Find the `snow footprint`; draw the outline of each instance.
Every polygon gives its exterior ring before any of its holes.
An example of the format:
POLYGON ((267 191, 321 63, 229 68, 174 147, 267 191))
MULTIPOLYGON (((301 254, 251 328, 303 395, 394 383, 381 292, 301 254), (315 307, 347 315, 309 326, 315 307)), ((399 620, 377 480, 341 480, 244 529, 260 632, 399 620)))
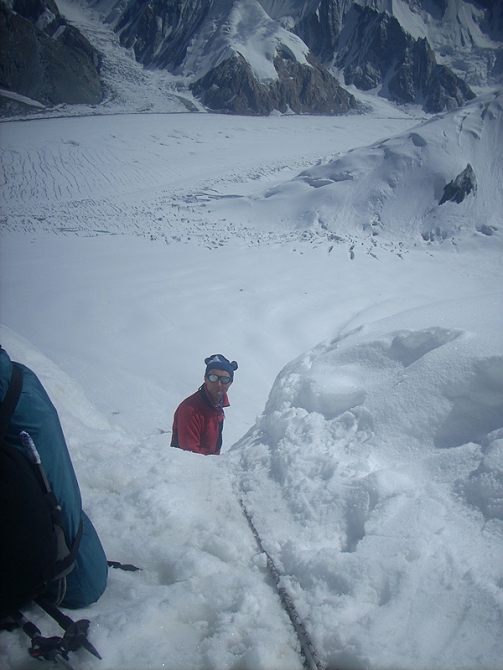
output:
POLYGON ((432 327, 432 328, 416 331, 407 331, 399 332, 394 336, 388 351, 388 356, 392 359, 401 362, 405 368, 415 362, 428 353, 456 339, 463 332, 455 329, 446 329, 439 327, 432 327))
POLYGON ((442 448, 448 448, 460 446, 469 442, 483 443, 489 434, 496 430, 503 428, 503 357, 494 356, 483 360, 476 361, 469 376, 450 385, 444 392, 445 396, 451 403, 451 411, 435 436, 435 446, 442 448))
POLYGON ((503 430, 501 429, 489 435, 486 443, 482 445, 483 456, 477 468, 465 479, 460 479, 457 483, 458 490, 465 498, 469 504, 479 509, 487 521, 494 519, 503 519, 503 430))

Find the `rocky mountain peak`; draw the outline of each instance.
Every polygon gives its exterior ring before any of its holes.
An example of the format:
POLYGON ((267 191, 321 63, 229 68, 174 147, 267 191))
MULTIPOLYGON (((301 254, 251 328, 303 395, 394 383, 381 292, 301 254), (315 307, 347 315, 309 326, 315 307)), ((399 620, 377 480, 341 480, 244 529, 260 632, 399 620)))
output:
MULTIPOLYGON (((0 87, 46 105, 65 104, 99 104, 103 98, 102 86, 99 78, 100 54, 80 32, 62 17, 54 0, 13 0, 9 2, 0 0, 0 87)), ((2 106, 11 108, 15 103, 4 101, 2 106)))
MULTIPOLYGON (((85 11, 86 6, 116 33, 119 44, 146 68, 166 71, 168 80, 212 111, 245 114, 267 114, 271 111, 322 114, 346 113, 357 107, 356 98, 342 87, 346 86, 383 96, 399 104, 420 105, 427 113, 437 113, 461 106, 474 97, 473 87, 503 84, 503 4, 489 0, 71 0, 85 11)), ((0 0, 0 86, 45 104, 72 103, 99 104, 103 97, 98 50, 58 11, 57 0, 0 0)))

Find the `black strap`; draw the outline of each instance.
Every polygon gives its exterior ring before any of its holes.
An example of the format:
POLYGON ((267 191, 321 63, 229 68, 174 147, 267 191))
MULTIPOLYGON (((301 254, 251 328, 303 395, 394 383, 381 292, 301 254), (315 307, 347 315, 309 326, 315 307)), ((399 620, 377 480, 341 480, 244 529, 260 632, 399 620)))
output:
POLYGON ((107 561, 108 566, 113 568, 116 569, 120 569, 124 571, 139 571, 142 569, 130 564, 121 564, 120 562, 114 561, 107 561))
MULTIPOLYGON (((83 522, 81 517, 79 524, 78 530, 69 554, 64 558, 54 564, 51 564, 43 574, 45 580, 48 582, 54 579, 56 575, 66 573, 76 560, 83 532, 83 522)), ((63 529, 63 525, 61 522, 61 526, 63 529)))
POLYGON ((70 550, 70 554, 58 564, 60 569, 61 570, 68 567, 76 560, 82 536, 83 532, 83 522, 81 517, 79 524, 79 527, 75 538, 72 546, 70 550))
POLYGON ((8 388, 3 401, 0 406, 0 444, 2 443, 18 401, 22 388, 23 381, 22 374, 18 367, 13 362, 12 375, 8 388))

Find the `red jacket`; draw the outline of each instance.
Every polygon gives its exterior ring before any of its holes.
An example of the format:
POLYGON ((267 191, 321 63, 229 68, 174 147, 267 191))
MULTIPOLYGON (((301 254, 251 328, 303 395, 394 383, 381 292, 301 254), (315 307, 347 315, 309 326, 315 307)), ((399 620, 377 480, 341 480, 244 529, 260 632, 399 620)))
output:
POLYGON ((225 417, 223 408, 230 406, 227 394, 223 396, 221 406, 216 406, 209 397, 203 384, 197 392, 185 399, 178 407, 174 416, 171 446, 206 455, 219 455, 222 442, 223 421, 225 417))

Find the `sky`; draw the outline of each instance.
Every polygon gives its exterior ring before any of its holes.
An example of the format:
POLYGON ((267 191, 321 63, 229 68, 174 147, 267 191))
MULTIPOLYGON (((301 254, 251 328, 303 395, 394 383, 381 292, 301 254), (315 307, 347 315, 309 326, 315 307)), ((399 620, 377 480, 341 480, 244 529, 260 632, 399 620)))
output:
MULTIPOLYGON (((141 566, 139 573, 110 570, 108 588, 97 603, 70 616, 91 620, 89 637, 104 658, 99 661, 82 649, 71 657, 75 667, 85 669, 296 670, 303 666, 299 643, 267 568, 268 552, 325 668, 344 670, 501 669, 503 602, 503 367, 501 267, 502 94, 488 92, 462 110, 431 118, 416 110, 400 110, 377 99, 365 116, 248 118, 182 113, 179 107, 138 114, 138 98, 120 114, 55 116, 2 123, 2 196, 0 341, 11 357, 35 370, 58 410, 88 513, 110 559, 141 566), (202 384, 205 357, 218 352, 240 363, 229 396, 222 455, 206 457, 169 448, 172 415, 179 402, 202 384), (470 162, 477 176, 477 191, 461 203, 438 205, 443 187, 470 162), (252 519, 263 544, 259 547, 241 506, 252 519)), ((28 639, 20 631, 0 634, 1 667, 18 670, 40 667, 27 653, 28 639)), ((61 633, 36 607, 26 612, 46 636, 61 633)))

